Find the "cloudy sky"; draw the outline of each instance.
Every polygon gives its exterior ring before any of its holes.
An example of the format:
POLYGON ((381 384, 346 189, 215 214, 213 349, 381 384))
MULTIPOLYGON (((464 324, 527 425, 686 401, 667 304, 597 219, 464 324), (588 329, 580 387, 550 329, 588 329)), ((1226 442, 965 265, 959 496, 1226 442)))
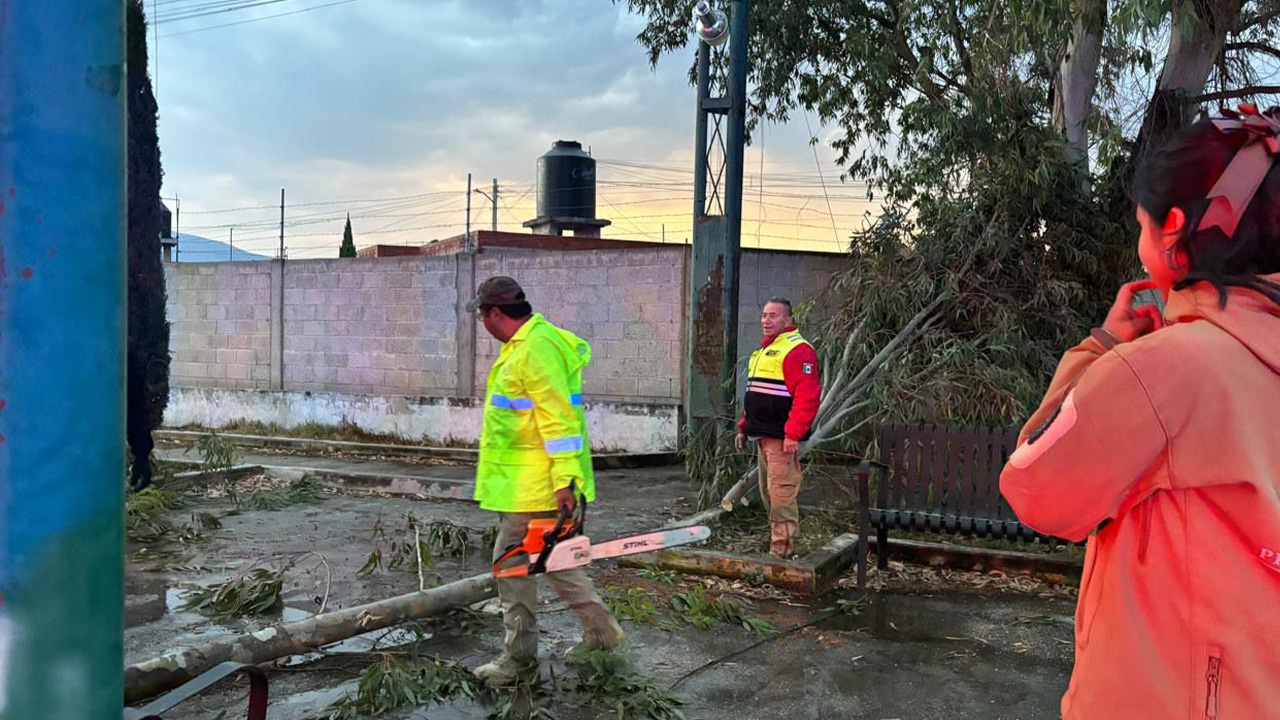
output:
MULTIPOLYGON (((152 75, 157 82, 166 197, 181 198, 181 230, 224 241, 233 226, 237 247, 274 254, 280 188, 287 188, 287 234, 290 258, 335 255, 346 213, 351 214, 357 244, 390 243, 419 244, 461 233, 466 225, 466 173, 485 191, 499 178, 499 229, 516 230, 534 215, 533 183, 536 158, 557 139, 578 139, 599 161, 598 215, 614 221, 606 237, 658 240, 683 243, 690 231, 694 94, 685 77, 694 48, 651 69, 635 39, 643 20, 605 0, 207 0, 144 0, 159 33, 158 53, 153 34, 152 75)), ((832 251, 864 220, 863 189, 840 182, 824 127, 811 126, 820 141, 816 161, 802 113, 787 126, 767 125, 748 153, 743 245, 832 251)), ((490 227, 490 200, 473 194, 473 227, 490 227)))

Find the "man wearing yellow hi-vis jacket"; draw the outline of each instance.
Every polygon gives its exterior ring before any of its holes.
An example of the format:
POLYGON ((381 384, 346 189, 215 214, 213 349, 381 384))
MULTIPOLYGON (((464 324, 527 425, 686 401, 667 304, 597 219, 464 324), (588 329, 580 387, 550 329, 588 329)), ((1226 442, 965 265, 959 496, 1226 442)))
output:
MULTIPOLYGON (((596 498, 582 397, 582 371, 591 360, 589 344, 534 313, 520 285, 510 277, 493 277, 482 283, 467 309, 477 311, 487 331, 504 344, 488 376, 475 495, 482 508, 500 513, 500 528, 493 555, 496 563, 508 546, 521 542, 530 521, 574 509, 577 494, 590 503, 596 498)), ((535 576, 496 579, 506 633, 504 650, 498 658, 476 669, 476 674, 488 684, 498 686, 514 683, 523 672, 536 667, 538 633, 536 623, 537 584, 535 576)), ((613 649, 623 642, 625 635, 594 589, 584 569, 547 574, 548 582, 579 618, 584 627, 583 640, 575 649, 613 649)))

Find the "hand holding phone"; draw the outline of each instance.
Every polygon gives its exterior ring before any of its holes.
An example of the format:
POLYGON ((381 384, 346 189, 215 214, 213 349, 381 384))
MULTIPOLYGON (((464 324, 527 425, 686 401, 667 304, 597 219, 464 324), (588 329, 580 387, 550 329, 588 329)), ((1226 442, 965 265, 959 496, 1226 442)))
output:
POLYGON ((1103 324, 1103 328, 1109 332, 1122 342, 1129 342, 1159 329, 1163 326, 1163 315, 1158 303, 1146 302, 1144 297, 1159 292, 1156 284, 1149 279, 1127 283, 1119 290, 1116 299, 1103 324))

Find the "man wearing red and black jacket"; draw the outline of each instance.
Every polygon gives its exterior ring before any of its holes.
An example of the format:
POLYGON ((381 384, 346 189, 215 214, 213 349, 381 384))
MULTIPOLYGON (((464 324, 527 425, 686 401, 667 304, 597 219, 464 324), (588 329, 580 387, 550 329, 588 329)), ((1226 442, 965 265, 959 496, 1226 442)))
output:
POLYGON ((763 307, 761 322, 764 339, 749 361, 747 388, 744 401, 744 412, 738 424, 737 447, 741 452, 749 438, 757 441, 760 455, 758 470, 761 499, 769 514, 771 529, 771 555, 789 558, 794 552, 794 539, 799 531, 799 512, 797 502, 802 476, 798 458, 799 443, 808 438, 820 404, 821 392, 816 351, 798 332, 793 320, 791 302, 782 298, 772 298, 763 307))

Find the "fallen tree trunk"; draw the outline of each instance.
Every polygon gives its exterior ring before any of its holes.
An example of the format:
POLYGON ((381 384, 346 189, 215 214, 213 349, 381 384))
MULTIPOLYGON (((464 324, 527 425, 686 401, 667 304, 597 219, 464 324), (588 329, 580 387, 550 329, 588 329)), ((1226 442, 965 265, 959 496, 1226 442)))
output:
POLYGON ((493 597, 496 593, 492 575, 487 573, 438 587, 319 615, 300 621, 272 626, 250 634, 216 640, 201 646, 166 655, 124 668, 125 704, 132 704, 183 684, 224 661, 258 664, 286 656, 303 653, 358 635, 443 613, 493 597))
POLYGON ((732 512, 740 501, 744 506, 749 502, 745 495, 751 490, 758 487, 758 467, 752 467, 729 490, 721 500, 720 507, 724 512, 732 512))
POLYGON ((688 517, 677 519, 665 524, 664 529, 678 528, 697 525, 712 524, 718 520, 723 513, 719 507, 713 507, 688 517))
MULTIPOLYGON (((899 355, 912 340, 938 318, 938 312, 947 298, 946 294, 941 294, 921 310, 851 378, 848 378, 851 355, 862 334, 864 325, 857 326, 847 337, 834 380, 823 390, 823 396, 809 439, 801 444, 797 457, 801 458, 817 447, 844 438, 871 420, 870 416, 848 428, 841 427, 849 417, 866 407, 869 403, 863 399, 868 389, 867 381, 887 363, 899 355)), ((758 487, 758 461, 726 492, 720 503, 720 508, 731 513, 738 504, 748 505, 747 493, 758 487)), ((830 377, 833 357, 829 355, 823 369, 822 377, 830 377)))

